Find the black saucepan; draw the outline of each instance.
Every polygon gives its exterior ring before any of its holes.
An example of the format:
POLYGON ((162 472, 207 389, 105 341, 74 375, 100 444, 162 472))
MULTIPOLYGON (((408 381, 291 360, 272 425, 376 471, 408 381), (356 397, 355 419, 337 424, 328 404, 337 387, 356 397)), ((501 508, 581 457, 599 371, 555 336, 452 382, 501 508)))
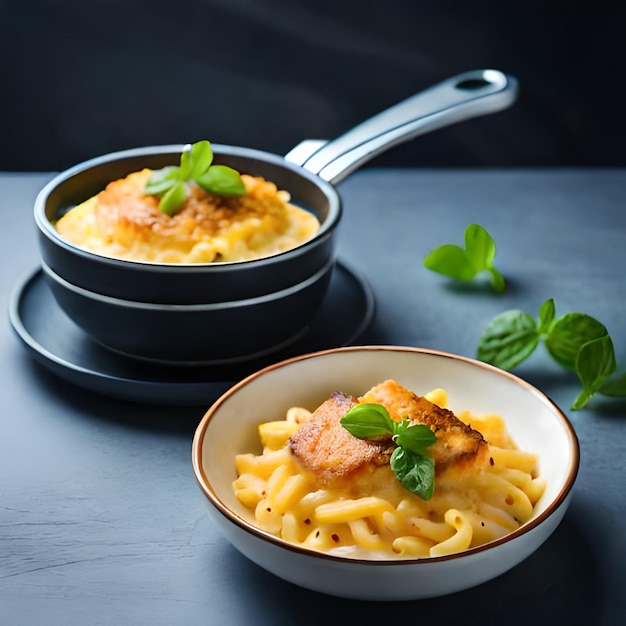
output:
POLYGON ((61 307, 91 336, 110 348, 144 359, 192 364, 234 360, 272 350, 300 334, 314 315, 325 294, 335 257, 335 239, 342 212, 341 198, 334 186, 361 165, 391 147, 438 128, 509 107, 517 97, 517 80, 499 71, 489 69, 464 73, 431 87, 377 115, 330 142, 304 141, 284 157, 248 148, 213 144, 214 162, 230 166, 241 172, 264 177, 290 193, 292 202, 316 214, 321 224, 320 230, 311 240, 289 251, 256 260, 238 262, 195 264, 146 263, 115 259, 85 251, 61 238, 53 225, 62 213, 98 193, 110 182, 146 167, 154 169, 177 164, 184 145, 147 147, 108 154, 74 166, 55 177, 39 192, 34 209, 43 271, 61 307))

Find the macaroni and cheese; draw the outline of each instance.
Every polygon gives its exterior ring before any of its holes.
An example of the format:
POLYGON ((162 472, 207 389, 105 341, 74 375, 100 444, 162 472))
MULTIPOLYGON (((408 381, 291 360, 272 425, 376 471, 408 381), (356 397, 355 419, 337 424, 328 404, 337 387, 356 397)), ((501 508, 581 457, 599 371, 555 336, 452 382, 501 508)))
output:
POLYGON ((145 169, 109 184, 102 192, 67 212, 56 224, 57 231, 70 242, 84 249, 105 256, 136 261, 181 264, 244 261, 273 255, 295 247, 313 237, 319 229, 319 222, 313 214, 290 203, 290 195, 263 178, 246 175, 241 176, 247 192, 241 196, 221 196, 212 194, 197 186, 192 186, 190 194, 181 209, 173 217, 159 211, 159 198, 143 193, 152 170, 145 169))
POLYGON ((263 423, 258 427, 263 452, 240 454, 235 459, 238 477, 233 484, 235 495, 244 506, 253 511, 258 527, 300 546, 346 557, 375 559, 436 557, 463 551, 499 538, 513 531, 532 517, 535 504, 545 489, 545 480, 538 475, 538 459, 533 453, 518 449, 508 432, 503 418, 498 415, 474 415, 467 411, 455 415, 445 408, 448 401, 445 389, 434 389, 421 398, 393 381, 385 381, 371 389, 360 399, 336 393, 313 412, 299 407, 290 407, 284 419, 263 423), (404 419, 428 425, 438 437, 430 452, 435 460, 435 490, 432 499, 424 500, 403 488, 387 462, 392 441, 365 442, 350 435, 338 422, 355 403, 381 403, 396 422, 404 419))

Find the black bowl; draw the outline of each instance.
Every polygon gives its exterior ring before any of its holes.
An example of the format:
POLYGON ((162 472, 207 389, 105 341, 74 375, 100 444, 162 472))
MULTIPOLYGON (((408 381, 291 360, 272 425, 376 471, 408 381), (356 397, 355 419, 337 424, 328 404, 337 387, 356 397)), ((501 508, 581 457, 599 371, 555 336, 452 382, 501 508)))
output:
POLYGON ((157 169, 179 163, 183 145, 174 145, 138 148, 109 154, 79 164, 59 174, 43 188, 36 199, 34 212, 42 261, 56 274, 73 285, 101 295, 149 303, 174 304, 207 304, 254 298, 288 289, 305 281, 325 267, 334 257, 335 235, 342 213, 340 197, 333 186, 316 175, 276 155, 256 150, 213 144, 214 162, 232 167, 243 173, 264 177, 289 192, 293 203, 312 212, 321 223, 320 230, 312 239, 289 251, 256 260, 237 262, 194 264, 173 264, 137 262, 112 258, 86 251, 63 239, 56 230, 54 223, 64 212, 97 194, 110 182, 145 168, 157 169))
POLYGON ((55 298, 65 313, 86 333, 105 347, 133 358, 176 365, 199 365, 236 362, 270 354, 296 341, 307 329, 308 323, 316 313, 329 285, 334 265, 330 260, 323 268, 302 282, 289 288, 253 298, 208 304, 174 305, 147 303, 105 296, 72 284, 59 276, 42 262, 44 276, 55 298))
POLYGON ((56 231, 55 222, 63 213, 100 192, 108 183, 145 168, 157 169, 178 163, 184 145, 141 148, 109 154, 80 164, 58 175, 42 189, 35 202, 35 219, 44 274, 55 298, 66 314, 91 337, 108 348, 139 359, 180 364, 222 363, 252 358, 278 350, 301 336, 317 312, 328 288, 335 260, 335 234, 343 211, 339 196, 332 184, 279 156, 250 149, 213 145, 214 162, 232 167, 243 173, 264 177, 290 193, 292 203, 313 212, 322 226, 312 239, 291 250, 256 260, 237 262, 190 264, 147 263, 116 259, 86 251, 67 241, 56 231))

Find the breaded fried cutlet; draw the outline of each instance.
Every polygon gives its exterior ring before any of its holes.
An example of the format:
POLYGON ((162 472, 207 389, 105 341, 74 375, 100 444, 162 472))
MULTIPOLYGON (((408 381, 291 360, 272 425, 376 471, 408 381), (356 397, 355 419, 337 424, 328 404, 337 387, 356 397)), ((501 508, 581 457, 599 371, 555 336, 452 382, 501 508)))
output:
POLYGON ((360 399, 360 403, 374 403, 383 405, 395 421, 406 419, 413 423, 426 425, 435 433, 437 440, 428 450, 428 454, 435 460, 436 472, 440 473, 447 468, 454 466, 456 470, 473 467, 484 462, 488 451, 488 446, 481 433, 475 430, 457 418, 452 411, 441 407, 407 389, 394 380, 387 380, 375 386, 360 399))
POLYGON ((312 416, 289 438, 289 445, 293 453, 303 466, 314 474, 320 483, 325 486, 330 486, 346 479, 365 466, 379 467, 388 464, 394 445, 390 437, 374 440, 360 439, 352 435, 341 425, 340 420, 356 403, 357 399, 339 392, 335 392, 315 410, 312 416))
POLYGON ((452 470, 462 473, 485 462, 488 454, 488 446, 482 435, 460 420, 451 412, 408 390, 395 381, 388 380, 374 387, 359 399, 339 392, 333 393, 290 438, 289 445, 294 455, 304 467, 313 473, 323 486, 332 486, 388 464, 395 445, 390 436, 373 439, 361 439, 352 435, 341 425, 340 420, 356 404, 373 403, 383 405, 395 421, 406 419, 413 423, 427 425, 435 434, 438 440, 428 448, 428 453, 435 461, 436 473, 452 470))

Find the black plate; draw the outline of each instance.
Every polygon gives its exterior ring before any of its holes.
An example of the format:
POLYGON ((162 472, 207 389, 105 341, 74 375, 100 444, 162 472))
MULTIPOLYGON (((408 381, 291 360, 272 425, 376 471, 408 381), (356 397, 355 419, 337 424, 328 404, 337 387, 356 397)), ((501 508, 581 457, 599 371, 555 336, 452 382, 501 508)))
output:
POLYGON ((186 405, 208 405, 237 381, 269 364, 295 355, 352 344, 372 321, 375 306, 374 297, 367 280, 339 261, 332 275, 330 287, 318 313, 305 333, 288 347, 268 356, 231 365, 219 365, 188 367, 156 365, 129 358, 110 351, 91 339, 67 317, 57 304, 39 269, 29 275, 16 286, 10 299, 9 314, 13 328, 33 357, 52 372, 68 382, 98 393, 126 400, 155 404, 186 405))

